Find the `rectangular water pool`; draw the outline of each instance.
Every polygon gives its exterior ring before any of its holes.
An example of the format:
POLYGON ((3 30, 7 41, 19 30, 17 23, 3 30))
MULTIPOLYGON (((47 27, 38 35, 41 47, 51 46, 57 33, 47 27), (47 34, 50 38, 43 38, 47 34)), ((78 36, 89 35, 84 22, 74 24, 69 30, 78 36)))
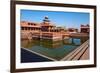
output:
POLYGON ((83 43, 87 40, 89 39, 85 37, 83 38, 78 38, 74 37, 76 38, 68 38, 64 40, 60 41, 45 40, 43 39, 40 40, 36 39, 30 41, 28 40, 21 40, 21 47, 22 47, 34 53, 36 53, 40 55, 41 56, 43 56, 49 59, 57 60, 58 61, 65 57, 67 55, 74 50, 83 43))

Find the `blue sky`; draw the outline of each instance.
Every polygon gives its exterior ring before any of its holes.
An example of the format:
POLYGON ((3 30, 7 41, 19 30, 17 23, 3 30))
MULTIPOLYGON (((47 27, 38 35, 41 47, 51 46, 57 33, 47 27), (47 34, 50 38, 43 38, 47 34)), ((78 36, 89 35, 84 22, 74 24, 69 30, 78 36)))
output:
POLYGON ((89 13, 77 12, 63 12, 49 11, 45 11, 31 10, 21 10, 21 21, 25 21, 38 22, 42 22, 45 16, 48 16, 51 22, 58 26, 60 26, 68 28, 74 28, 72 27, 76 28, 79 28, 81 24, 89 24, 90 16, 90 14, 89 13))

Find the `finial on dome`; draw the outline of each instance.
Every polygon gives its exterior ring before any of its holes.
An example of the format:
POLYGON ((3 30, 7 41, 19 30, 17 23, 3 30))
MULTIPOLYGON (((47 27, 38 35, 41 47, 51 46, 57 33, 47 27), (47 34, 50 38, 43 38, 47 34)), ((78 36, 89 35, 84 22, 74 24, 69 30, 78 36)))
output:
POLYGON ((49 16, 45 16, 43 21, 46 22, 50 22, 49 18, 47 17, 49 16))

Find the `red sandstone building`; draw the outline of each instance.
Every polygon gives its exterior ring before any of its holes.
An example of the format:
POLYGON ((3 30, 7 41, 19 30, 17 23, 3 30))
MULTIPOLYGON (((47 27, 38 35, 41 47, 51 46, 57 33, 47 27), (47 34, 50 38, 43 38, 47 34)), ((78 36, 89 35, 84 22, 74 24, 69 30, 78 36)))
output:
POLYGON ((55 39, 55 38, 59 39, 63 37, 61 36, 60 32, 65 32, 66 30, 61 27, 62 28, 57 27, 53 24, 51 23, 48 17, 46 17, 44 18, 42 23, 38 23, 23 21, 21 21, 21 38, 31 38, 29 36, 33 35, 31 36, 34 37, 38 37, 38 35, 40 39, 42 37, 43 38, 44 37, 45 38, 52 39, 50 38, 55 39), (41 36, 41 37, 40 37, 40 36, 41 36))
MULTIPOLYGON (((78 33, 78 29, 74 28, 70 28, 66 29, 62 27, 58 27, 51 23, 48 17, 46 16, 43 20, 43 22, 42 23, 38 23, 25 21, 21 21, 21 38, 22 38, 26 39, 24 38, 32 39, 34 37, 42 38, 53 39, 61 39, 61 41, 63 37, 62 34, 65 34, 66 36, 70 34, 68 33, 78 33)), ((80 27, 81 33, 89 33, 89 25, 84 26, 86 25, 81 25, 81 29, 80 27)))
POLYGON ((68 32, 73 33, 77 33, 78 31, 78 29, 74 28, 68 28, 68 30, 67 28, 68 32))
POLYGON ((89 29, 90 29, 88 24, 86 25, 81 25, 80 30, 81 28, 81 33, 89 33, 89 29))
POLYGON ((48 18, 49 17, 45 17, 45 18, 42 23, 37 23, 24 21, 21 21, 21 30, 23 31, 27 31, 25 32, 29 31, 40 32, 40 31, 45 32, 58 32, 66 30, 64 29, 61 27, 62 28, 57 27, 53 24, 52 24, 48 18))

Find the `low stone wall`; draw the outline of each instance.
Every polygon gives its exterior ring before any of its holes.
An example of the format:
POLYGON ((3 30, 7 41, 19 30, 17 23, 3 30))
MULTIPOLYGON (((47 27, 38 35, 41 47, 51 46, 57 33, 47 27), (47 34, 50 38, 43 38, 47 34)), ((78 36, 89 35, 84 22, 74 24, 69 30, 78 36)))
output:
POLYGON ((70 33, 72 34, 66 33, 67 34, 63 33, 59 33, 49 32, 33 32, 29 31, 31 32, 27 31, 21 31, 21 39, 29 39, 30 40, 35 38, 42 39, 50 39, 55 41, 56 40, 61 40, 71 37, 86 37, 90 35, 83 33, 70 33))
POLYGON ((32 39, 32 35, 31 32, 21 32, 21 39, 23 40, 24 39, 31 40, 32 39))

